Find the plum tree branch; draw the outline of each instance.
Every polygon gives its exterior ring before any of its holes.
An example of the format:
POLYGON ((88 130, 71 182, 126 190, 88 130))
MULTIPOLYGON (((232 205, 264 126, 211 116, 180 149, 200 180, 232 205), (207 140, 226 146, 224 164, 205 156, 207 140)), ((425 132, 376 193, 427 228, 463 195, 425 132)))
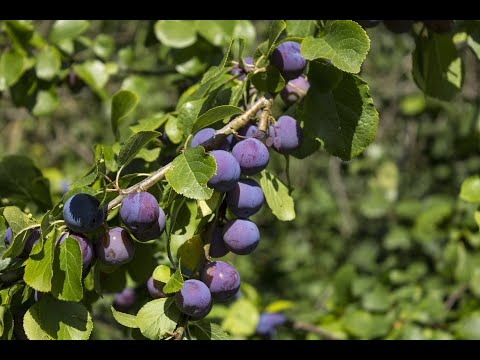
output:
MULTIPOLYGON (((204 147, 206 151, 216 149, 228 135, 232 134, 247 124, 250 119, 255 115, 258 110, 265 109, 270 110, 272 105, 272 98, 264 96, 257 100, 250 108, 241 115, 235 118, 223 127, 214 133, 213 137, 199 145, 204 147)), ((146 191, 164 178, 167 171, 170 167, 172 163, 171 162, 159 169, 149 176, 138 183, 123 190, 122 193, 108 203, 107 208, 108 212, 117 207, 128 194, 142 191, 146 191)))

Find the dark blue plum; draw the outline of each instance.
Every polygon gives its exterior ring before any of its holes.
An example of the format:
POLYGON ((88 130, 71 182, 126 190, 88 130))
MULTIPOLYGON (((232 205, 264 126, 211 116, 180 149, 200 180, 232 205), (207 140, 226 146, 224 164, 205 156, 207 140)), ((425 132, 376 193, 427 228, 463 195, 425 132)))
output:
MULTIPOLYGON (((192 138, 191 143, 191 147, 199 146, 200 145, 214 136, 216 130, 212 128, 204 128, 196 133, 192 138)), ((231 143, 234 137, 230 135, 219 145, 218 149, 228 151, 230 150, 231 143)))
POLYGON ((249 138, 236 144, 232 150, 232 154, 238 162, 239 166, 240 164, 241 173, 249 176, 254 175, 266 168, 269 162, 269 152, 267 148, 260 140, 253 138, 249 138))
POLYGON ((136 296, 134 289, 130 288, 125 288, 121 292, 114 295, 113 306, 117 311, 122 311, 124 312, 130 310, 133 306, 135 304, 136 296))
POLYGON ((215 158, 217 168, 216 173, 207 183, 208 186, 216 191, 221 192, 226 192, 232 189, 236 184, 240 178, 241 173, 240 166, 238 162, 232 154, 226 151, 222 150, 214 150, 209 153, 215 158))
POLYGON ((41 234, 40 232, 40 228, 35 228, 31 233, 27 239, 24 246, 24 249, 20 257, 25 258, 23 257, 28 257, 32 250, 33 246, 37 243, 40 238, 41 234))
POLYGON ((211 312, 213 306, 213 302, 214 301, 210 302, 210 306, 202 313, 199 315, 195 315, 190 317, 190 320, 195 321, 200 320, 204 318, 211 312))
POLYGON ((259 321, 257 325, 256 332, 258 334, 270 338, 274 336, 276 332, 276 327, 284 324, 287 320, 284 314, 280 313, 262 313, 259 318, 259 321))
POLYGON ((165 283, 155 280, 152 275, 148 280, 147 283, 147 288, 149 293, 154 299, 167 297, 167 295, 163 293, 163 288, 165 285, 165 283))
POLYGON ((222 261, 216 261, 210 263, 204 267, 201 273, 201 281, 207 285, 211 293, 213 299, 220 300, 226 300, 234 296, 238 291, 240 287, 240 276, 237 270, 231 265, 222 261))
POLYGON ((212 234, 210 242, 209 253, 210 257, 217 258, 225 256, 229 251, 226 247, 223 240, 223 227, 221 226, 216 226, 213 231, 212 234))
POLYGON ((120 265, 125 264, 131 261, 135 254, 135 247, 134 242, 127 231, 120 227, 114 227, 107 232, 99 239, 98 239, 95 245, 95 253, 98 259, 103 263, 107 265, 120 265))
POLYGON ((227 193, 226 199, 228 207, 232 213, 241 218, 247 218, 258 212, 264 203, 264 194, 259 184, 254 179, 241 179, 232 190, 227 193))
POLYGON ((87 194, 81 193, 72 196, 64 203, 63 214, 66 225, 72 230, 79 233, 88 233, 94 231, 104 223, 105 219, 105 208, 100 207, 100 203, 94 196, 87 194))
POLYGON ((245 138, 237 138, 234 137, 232 143, 233 146, 242 141, 246 138, 251 138, 251 137, 256 138, 258 138, 259 134, 257 133, 258 127, 252 124, 247 124, 247 125, 239 129, 238 134, 239 135, 245 138))
POLYGON ((151 240, 159 237, 165 228, 166 220, 165 214, 162 208, 159 207, 157 199, 151 194, 147 192, 130 193, 122 202, 120 210, 120 216, 123 222, 135 237, 138 240, 142 241, 151 240))
MULTIPOLYGON (((241 74, 237 79, 240 80, 244 80, 246 76, 246 72, 239 66, 241 65, 235 65, 232 69, 230 73, 234 76, 241 74)), ((251 57, 245 57, 244 59, 245 67, 248 69, 253 67, 253 58, 251 57)))
POLYGON ((132 234, 137 240, 142 241, 146 241, 155 239, 159 238, 165 229, 166 223, 166 217, 164 212, 162 208, 160 206, 159 209, 159 214, 158 221, 149 229, 143 232, 133 231, 132 230, 132 234))
POLYGON ((8 227, 5 232, 4 235, 3 239, 6 247, 7 248, 9 247, 13 239, 13 233, 11 227, 8 227))
POLYGON ((306 59, 301 55, 300 48, 300 44, 296 42, 292 41, 286 41, 277 46, 272 53, 270 57, 271 64, 278 68, 284 79, 288 81, 296 78, 301 75, 306 65, 306 59))
MULTIPOLYGON (((82 268, 84 273, 87 271, 93 259, 94 254, 93 247, 89 240, 82 234, 77 233, 73 233, 67 236, 70 237, 76 240, 79 244, 81 250, 82 256, 82 263, 83 267, 82 268)), ((60 246, 64 242, 67 237, 66 233, 64 233, 57 239, 56 246, 60 246)))
POLYGON ((284 102, 289 105, 299 101, 303 99, 310 87, 309 83, 305 76, 301 75, 299 77, 289 81, 283 89, 281 90, 280 95, 284 102))
POLYGON ((185 281, 180 291, 176 293, 175 298, 176 304, 180 311, 192 317, 201 318, 205 316, 210 312, 212 299, 209 288, 201 281, 194 279, 190 279, 185 281))
POLYGON ((256 224, 249 220, 243 219, 235 219, 230 221, 224 226, 223 235, 223 239, 226 247, 233 253, 239 255, 247 255, 253 252, 258 245, 260 238, 260 233, 256 224))
POLYGON ((300 126, 298 122, 293 118, 285 115, 281 116, 275 124, 269 128, 269 139, 273 139, 273 148, 280 153, 285 154, 289 154, 300 147, 303 139, 303 131, 300 126))
MULTIPOLYGON (((254 125, 252 124, 248 124, 240 129, 239 128, 238 134, 245 137, 254 137, 256 133, 258 128, 254 125)), ((239 141, 243 140, 244 139, 240 139, 239 141)))

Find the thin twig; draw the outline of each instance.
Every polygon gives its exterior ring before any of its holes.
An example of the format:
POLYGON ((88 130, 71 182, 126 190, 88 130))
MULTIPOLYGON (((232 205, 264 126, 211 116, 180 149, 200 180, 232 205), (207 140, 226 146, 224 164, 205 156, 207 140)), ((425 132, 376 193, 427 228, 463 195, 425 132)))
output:
POLYGON ((444 306, 446 311, 450 311, 455 304, 462 296, 466 291, 468 288, 468 286, 464 284, 459 288, 451 294, 445 302, 444 306))
POLYGON ((292 323, 292 327, 297 330, 301 330, 314 333, 328 340, 341 340, 341 339, 329 331, 319 326, 299 321, 295 321, 292 323))

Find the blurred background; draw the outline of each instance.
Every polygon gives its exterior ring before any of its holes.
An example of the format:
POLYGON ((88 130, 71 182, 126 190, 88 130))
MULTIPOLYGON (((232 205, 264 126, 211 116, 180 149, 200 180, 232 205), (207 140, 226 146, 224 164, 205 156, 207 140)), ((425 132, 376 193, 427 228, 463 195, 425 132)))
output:
MULTIPOLYGON (((215 306, 208 318, 218 323, 235 338, 263 338, 254 332, 262 312, 282 312, 289 320, 269 335, 275 339, 321 339, 326 337, 344 339, 480 339, 480 235, 474 215, 477 206, 459 199, 462 181, 480 171, 479 143, 480 75, 476 56, 462 41, 458 42, 465 64, 465 82, 461 93, 448 102, 425 97, 412 78, 412 53, 416 45, 410 33, 394 34, 381 25, 367 30, 372 46, 359 74, 369 85, 380 119, 375 141, 361 155, 347 163, 320 150, 304 160, 290 159, 290 170, 297 218, 289 222, 277 221, 266 205, 253 219, 261 230, 261 243, 251 256, 226 256, 238 269, 243 282, 240 296, 227 304, 215 306)), ((120 132, 124 134, 141 119, 156 116, 173 110, 183 91, 200 79, 207 68, 220 62, 228 36, 220 36, 226 27, 247 40, 246 56, 252 55, 256 46, 268 37, 269 21, 242 21, 210 23, 187 47, 173 48, 159 41, 155 32, 155 21, 89 21, 79 33, 59 76, 48 82, 38 79, 38 88, 43 89, 42 98, 28 104, 31 99, 17 99, 14 86, 10 91, 0 91, 0 154, 22 154, 30 156, 50 181, 53 200, 58 200, 70 183, 80 178, 92 165, 94 158, 93 144, 113 145, 115 139, 110 128, 110 97, 121 88, 132 90, 139 96, 139 105, 133 115, 123 122, 120 132)), ((93 339, 131 339, 130 331, 116 323, 109 309, 115 294, 123 287, 113 286, 111 293, 91 303, 94 322, 93 339)), ((271 151, 270 170, 285 181, 284 157, 271 151)), ((135 306, 128 311, 135 313, 149 298, 144 286, 128 280, 129 286, 137 287, 135 306)), ((33 21, 33 28, 46 39, 51 32, 54 21, 33 21)), ((0 49, 8 48, 9 41, 3 30, 0 34, 0 49)), ((68 54, 70 44, 59 42, 68 54)), ((174 131, 166 134, 175 143, 174 131)))

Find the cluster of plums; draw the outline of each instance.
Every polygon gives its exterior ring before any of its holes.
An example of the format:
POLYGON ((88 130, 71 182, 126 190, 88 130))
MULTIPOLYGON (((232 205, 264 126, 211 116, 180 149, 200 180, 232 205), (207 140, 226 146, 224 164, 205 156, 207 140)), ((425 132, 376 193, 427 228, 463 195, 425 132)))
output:
MULTIPOLYGON (((154 196, 147 192, 131 193, 123 200, 120 210, 120 216, 125 227, 115 227, 101 232, 97 237, 98 229, 104 225, 106 216, 106 210, 94 196, 82 193, 76 194, 67 199, 63 208, 63 217, 68 230, 60 235, 56 242, 57 247, 68 237, 75 239, 79 244, 82 254, 83 275, 87 274, 91 264, 95 257, 102 263, 106 265, 122 265, 131 261, 135 254, 135 246, 132 235, 139 241, 153 240, 160 237, 165 227, 166 221, 165 213, 154 196), (92 242, 91 237, 96 237, 92 242)), ((40 239, 40 229, 33 229, 26 242, 21 257, 28 257, 34 244, 40 239)), ((12 229, 8 228, 4 236, 5 243, 8 248, 12 240, 12 229)))
MULTIPOLYGON (((252 123, 248 123, 234 135, 228 136, 218 148, 209 152, 216 162, 216 174, 206 183, 210 188, 225 195, 224 199, 226 206, 235 218, 227 221, 223 218, 209 227, 209 260, 199 274, 198 279, 191 278, 185 281, 180 291, 174 295, 177 307, 194 320, 203 318, 211 311, 213 301, 224 301, 236 296, 240 287, 240 275, 233 266, 223 261, 210 261, 210 259, 220 258, 231 252, 238 255, 247 255, 253 252, 259 244, 260 234, 258 227, 249 218, 260 210, 265 200, 261 187, 251 176, 259 174, 269 163, 269 147, 282 154, 289 154, 300 147, 303 135, 301 127, 293 117, 284 115, 268 127, 266 135, 252 123)), ((82 254, 84 276, 88 271, 94 258, 106 265, 115 266, 126 264, 132 260, 135 254, 135 239, 142 242, 159 238, 165 228, 166 217, 156 198, 148 192, 129 193, 123 200, 119 212, 124 227, 106 228, 106 210, 94 196, 82 193, 71 196, 64 204, 63 216, 67 230, 57 238, 57 247, 69 236, 79 243, 82 254)), ((280 94, 286 104, 291 104, 303 98, 308 90, 309 84, 303 73, 306 63, 300 52, 300 44, 288 40, 280 44, 272 53, 270 63, 277 68, 288 83, 280 94)), ((114 297, 114 306, 119 309, 128 309, 135 301, 135 289, 126 288, 114 297)), ((200 146, 214 136, 215 128, 205 128, 194 134, 190 147, 200 146)), ((153 298, 168 297, 163 291, 165 284, 156 280, 151 276, 147 282, 148 291, 153 298)), ((40 237, 40 229, 33 229, 28 238, 21 256, 27 257, 40 237)), ((232 74, 242 81, 249 69, 254 67, 252 58, 244 58, 245 68, 233 67, 232 74)), ((12 229, 8 228, 4 237, 8 247, 12 240, 12 229)))
MULTIPOLYGON (((249 123, 238 131, 237 136, 228 136, 217 149, 209 152, 216 162, 216 173, 206 184, 217 192, 225 193, 225 201, 229 210, 236 218, 228 221, 224 224, 218 223, 209 229, 210 239, 209 254, 210 258, 220 258, 231 252, 237 255, 248 255, 257 248, 260 238, 259 228, 249 218, 260 210, 265 200, 261 187, 251 176, 257 175, 266 168, 269 162, 269 149, 261 140, 265 135, 253 124, 249 123)), ((236 296, 240 287, 240 275, 234 267, 226 262, 217 260, 209 262, 200 272, 199 279, 190 279, 185 281, 181 290, 175 294, 175 300, 178 308, 193 319, 201 319, 209 313, 212 307, 212 301, 224 301, 236 296)), ((271 62, 289 82, 281 96, 287 104, 302 99, 309 87, 308 81, 302 74, 307 63, 301 55, 299 43, 294 42, 286 42, 279 45, 272 53, 271 62)), ((289 154, 301 145, 302 131, 297 121, 289 116, 281 116, 276 123, 269 127, 266 143, 280 153, 289 154)), ((200 146, 214 136, 215 128, 204 128, 193 136, 190 146, 200 146)), ((253 67, 253 59, 248 57, 244 59, 245 68, 236 65, 230 73, 240 80, 244 80, 248 71, 253 67)), ((164 284, 150 278, 147 284, 150 294, 155 298, 166 296, 162 291, 164 284)))
MULTIPOLYGON (((288 106, 302 99, 306 94, 310 87, 309 83, 303 72, 307 62, 300 52, 300 44, 293 41, 287 41, 280 44, 275 48, 270 57, 270 63, 278 69, 287 83, 280 93, 280 97, 288 106)), ((244 60, 245 67, 241 69, 240 65, 236 65, 231 69, 231 74, 237 77, 238 80, 244 80, 247 74, 255 68, 252 57, 245 57, 244 60)))
POLYGON ((382 22, 389 31, 396 34, 404 33, 409 32, 415 22, 422 22, 430 30, 436 33, 448 33, 452 31, 454 26, 454 20, 354 20, 358 23, 365 29, 374 27, 378 25, 382 22))

